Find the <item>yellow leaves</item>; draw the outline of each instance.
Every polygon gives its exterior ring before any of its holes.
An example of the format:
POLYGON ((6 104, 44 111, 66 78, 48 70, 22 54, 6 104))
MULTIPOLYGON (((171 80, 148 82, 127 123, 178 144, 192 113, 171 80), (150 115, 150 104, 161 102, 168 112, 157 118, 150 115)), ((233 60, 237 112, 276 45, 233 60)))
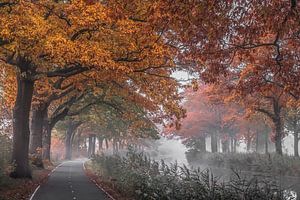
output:
POLYGON ((16 86, 15 71, 12 67, 4 64, 0 62, 0 94, 1 104, 2 102, 4 106, 5 105, 10 108, 12 108, 14 104, 16 93, 16 86))
POLYGON ((10 38, 11 32, 9 29, 9 23, 6 22, 5 18, 1 17, 0 18, 0 25, 1 23, 0 36, 2 38, 10 38))
POLYGON ((62 65, 67 61, 64 57, 66 54, 67 53, 71 54, 75 52, 75 50, 71 43, 68 43, 67 39, 61 35, 52 35, 54 36, 49 36, 47 40, 45 42, 44 49, 44 53, 48 55, 50 59, 58 64, 62 64, 62 65))
MULTIPOLYGON (((44 73, 69 68, 74 66, 83 67, 87 69, 84 73, 65 78, 65 85, 72 84, 78 91, 91 90, 97 96, 103 93, 102 89, 97 89, 96 85, 114 83, 116 88, 122 88, 107 96, 108 100, 117 93, 129 101, 134 102, 141 107, 156 116, 170 118, 174 117, 178 119, 182 117, 184 112, 179 105, 180 99, 177 89, 179 85, 170 76, 175 67, 174 60, 176 52, 169 47, 157 31, 161 29, 160 25, 156 27, 148 21, 153 5, 153 1, 130 1, 126 0, 114 1, 105 4, 101 1, 85 0, 79 0, 57 3, 53 1, 41 0, 43 1, 21 1, 13 7, 11 13, 0 9, 0 37, 10 41, 5 47, 13 52, 18 51, 34 64, 36 71, 44 73)), ((62 92, 52 86, 56 80, 41 75, 37 81, 34 102, 43 101, 52 94, 62 92)), ((57 100, 54 104, 59 104, 63 100, 57 100)), ((0 56, 4 53, 0 49, 0 56)))
POLYGON ((66 10, 69 15, 69 19, 72 21, 72 25, 76 27, 89 27, 98 26, 102 24, 106 24, 110 23, 110 19, 107 15, 107 8, 106 8, 101 4, 102 3, 97 1, 94 3, 89 4, 87 1, 79 0, 74 0, 66 9, 66 10))

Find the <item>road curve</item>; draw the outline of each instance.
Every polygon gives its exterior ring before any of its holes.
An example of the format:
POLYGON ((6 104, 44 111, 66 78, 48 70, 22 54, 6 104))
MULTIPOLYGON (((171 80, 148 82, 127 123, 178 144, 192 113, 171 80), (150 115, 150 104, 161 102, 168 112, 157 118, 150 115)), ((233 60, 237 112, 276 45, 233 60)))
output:
POLYGON ((67 161, 58 166, 51 174, 48 181, 40 186, 33 195, 30 200, 107 200, 109 199, 103 191, 101 190, 93 183, 90 180, 85 174, 83 167, 84 160, 76 160, 74 161, 67 161))

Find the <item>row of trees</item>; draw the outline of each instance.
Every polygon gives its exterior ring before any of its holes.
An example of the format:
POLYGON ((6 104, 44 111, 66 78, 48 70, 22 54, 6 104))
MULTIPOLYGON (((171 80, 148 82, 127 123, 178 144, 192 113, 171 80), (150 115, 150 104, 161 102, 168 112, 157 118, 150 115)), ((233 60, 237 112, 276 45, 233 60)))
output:
POLYGON ((60 122, 56 128, 59 134, 65 141, 65 159, 72 159, 72 150, 75 150, 77 155, 81 152, 80 149, 84 149, 87 150, 87 156, 91 157, 96 151, 102 151, 104 148, 103 143, 106 149, 112 147, 114 153, 121 149, 125 148, 128 144, 137 145, 139 144, 139 139, 144 138, 151 138, 155 139, 159 137, 159 133, 155 125, 148 117, 143 109, 135 104, 130 104, 119 99, 118 103, 114 102, 117 107, 112 107, 109 105, 102 104, 94 105, 89 109, 77 116, 60 122), (96 140, 98 144, 98 149, 96 149, 96 140))
MULTIPOLYGON (((186 139, 186 143, 189 148, 202 152, 206 152, 206 138, 210 137, 211 145, 211 152, 236 152, 237 146, 241 141, 245 142, 247 151, 250 151, 253 145, 256 152, 263 152, 268 153, 272 147, 272 143, 276 141, 276 127, 271 118, 261 112, 254 110, 241 102, 235 101, 231 99, 230 95, 226 89, 217 85, 208 85, 200 84, 199 90, 195 92, 190 90, 185 90, 186 101, 184 105, 187 110, 187 117, 183 120, 181 129, 176 131, 172 128, 165 129, 169 133, 175 133, 180 135, 186 139), (217 149, 221 147, 223 149, 217 149)), ((299 149, 300 119, 299 106, 292 104, 288 104, 281 112, 280 118, 283 124, 283 134, 280 141, 289 134, 292 134, 294 138, 294 155, 299 157, 299 149)), ((260 106, 269 106, 266 103, 260 106)))
MULTIPOLYGON (((299 5, 299 1, 261 1, 256 0, 252 1, 223 1, 199 2, 165 1, 163 10, 161 14, 167 19, 174 23, 174 29, 178 34, 169 33, 179 41, 173 45, 182 47, 181 56, 186 63, 193 63, 202 81, 213 85, 216 96, 226 102, 234 102, 243 108, 248 115, 257 114, 264 117, 273 131, 276 153, 282 155, 282 140, 284 136, 285 120, 284 116, 287 110, 293 109, 292 113, 299 108, 300 81, 299 54, 299 5), (180 24, 175 22, 179 19, 183 19, 180 24), (168 18, 172 14, 176 17, 168 18)), ((235 114, 238 115, 238 109, 235 114)))
MULTIPOLYGON (((274 131, 274 138, 277 154, 283 154, 281 141, 284 134, 284 111, 292 105, 299 108, 299 79, 300 75, 299 64, 299 2, 294 0, 236 1, 202 1, 156 0, 145 1, 113 0, 102 1, 92 0, 58 1, 9 1, 1 0, 0 5, 0 51, 1 85, 3 93, 3 102, 13 107, 13 157, 16 167, 12 177, 30 177, 28 164, 29 140, 31 153, 46 146, 45 157, 48 158, 52 130, 56 123, 66 117, 73 117, 95 104, 107 105, 115 109, 123 110, 123 105, 136 105, 143 111, 143 115, 151 118, 152 122, 173 122, 179 129, 179 120, 186 115, 180 104, 181 97, 178 93, 179 83, 170 75, 177 70, 186 70, 199 76, 206 83, 213 83, 218 99, 237 102, 248 113, 259 112, 266 117, 274 131), (28 126, 31 115, 31 132, 28 126), (44 144, 41 136, 44 131, 44 144)), ((132 122, 132 109, 122 113, 127 122, 132 122)))
MULTIPOLYGON (((129 4, 125 1, 113 1, 109 2, 76 0, 78 1, 6 1, 0 3, 0 26, 3 27, 0 32, 0 54, 1 66, 3 73, 1 81, 4 102, 13 107, 13 158, 16 168, 10 175, 17 178, 31 177, 28 161, 28 153, 38 153, 39 149, 43 150, 44 159, 50 159, 50 152, 51 132, 57 122, 69 117, 66 134, 66 151, 70 149, 72 134, 83 121, 73 118, 93 105, 107 106, 120 111, 119 115, 131 125, 133 113, 131 109, 125 110, 126 104, 135 105, 142 110, 144 119, 150 117, 158 122, 168 118, 178 124, 178 120, 184 116, 184 111, 179 105, 180 98, 177 91, 179 85, 170 75, 176 67, 173 63, 175 52, 171 47, 167 45, 161 36, 164 30, 159 26, 150 22, 151 14, 148 10, 152 3, 136 1, 129 4), (31 118, 31 132, 29 124, 31 118)), ((66 157, 71 157, 69 152, 66 157)))

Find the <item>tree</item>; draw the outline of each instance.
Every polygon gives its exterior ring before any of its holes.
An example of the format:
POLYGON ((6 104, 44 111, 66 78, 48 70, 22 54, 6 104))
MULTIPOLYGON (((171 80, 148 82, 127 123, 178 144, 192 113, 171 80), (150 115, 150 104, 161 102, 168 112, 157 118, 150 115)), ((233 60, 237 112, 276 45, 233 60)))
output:
POLYGON ((300 121, 300 109, 295 102, 291 102, 291 103, 288 108, 287 111, 285 119, 286 121, 285 126, 286 124, 286 129, 292 133, 294 137, 294 156, 299 157, 299 151, 298 149, 299 145, 300 121))
POLYGON ((299 3, 295 1, 254 1, 249 2, 241 1, 197 2, 161 1, 162 6, 157 6, 161 13, 157 20, 167 20, 170 31, 166 37, 171 41, 173 46, 183 48, 178 57, 182 63, 191 65, 199 74, 202 80, 208 83, 218 83, 231 90, 233 96, 240 96, 239 101, 245 100, 245 106, 250 110, 255 110, 265 115, 272 121, 275 134, 276 152, 282 154, 281 140, 283 136, 284 119, 282 119, 283 111, 286 106, 287 99, 292 98, 299 101, 299 79, 300 73, 298 65, 299 49, 299 39, 298 35, 299 27, 299 3), (209 9, 211 12, 202 12, 209 9))
POLYGON ((223 145, 223 151, 229 151, 229 142, 231 138, 235 138, 236 133, 239 132, 236 129, 237 118, 239 118, 238 107, 231 104, 225 104, 219 96, 217 100, 217 98, 213 97, 213 91, 214 87, 208 85, 200 84, 197 92, 190 90, 192 89, 187 89, 185 92, 186 99, 185 100, 184 106, 187 110, 187 117, 182 121, 182 125, 179 131, 173 128, 165 130, 168 132, 173 132, 186 138, 191 138, 191 140, 197 138, 197 143, 195 140, 194 142, 187 140, 188 143, 197 145, 201 151, 206 152, 206 147, 205 138, 210 134, 211 142, 211 152, 218 152, 218 142, 221 138, 223 145))
POLYGON ((30 170, 28 166, 29 120, 30 109, 36 81, 44 78, 53 79, 72 76, 78 74, 84 74, 88 80, 114 81, 118 86, 126 85, 127 90, 137 94, 132 97, 144 96, 136 101, 143 100, 152 107, 152 112, 157 112, 164 108, 164 118, 181 119, 182 111, 178 105, 180 99, 177 94, 176 89, 178 85, 170 76, 174 67, 173 60, 173 50, 167 45, 161 35, 157 34, 158 28, 153 26, 148 19, 150 12, 139 12, 143 9, 147 10, 151 3, 141 5, 138 0, 135 7, 127 7, 125 2, 119 4, 113 1, 108 4, 97 1, 93 2, 79 0, 65 2, 57 1, 19 1, 5 2, 0 5, 0 24, 2 28, 0 32, 0 56, 1 64, 6 72, 14 68, 17 81, 17 95, 14 112, 14 148, 13 159, 16 165, 15 171, 11 173, 13 177, 31 177, 30 170), (155 85, 160 85, 157 94, 154 89, 158 90, 155 85), (118 12, 114 12, 113 8, 118 8, 118 12))
MULTIPOLYGON (((58 103, 60 99, 66 99, 63 97, 68 96, 74 95, 75 92, 78 92, 77 88, 75 88, 73 83, 71 84, 63 84, 65 78, 61 78, 52 83, 51 80, 41 80, 36 83, 35 92, 33 99, 32 107, 30 137, 29 149, 29 153, 36 154, 38 149, 43 149, 43 131, 47 136, 47 128, 53 127, 54 125, 47 126, 48 120, 49 106, 54 103, 58 103)), ((42 155, 38 155, 39 159, 42 159, 42 155)))
POLYGON ((81 121, 73 121, 73 119, 69 119, 68 121, 67 119, 67 127, 65 141, 65 151, 66 149, 65 155, 65 159, 70 160, 72 159, 72 142, 73 142, 72 138, 74 137, 75 131, 82 123, 81 121))

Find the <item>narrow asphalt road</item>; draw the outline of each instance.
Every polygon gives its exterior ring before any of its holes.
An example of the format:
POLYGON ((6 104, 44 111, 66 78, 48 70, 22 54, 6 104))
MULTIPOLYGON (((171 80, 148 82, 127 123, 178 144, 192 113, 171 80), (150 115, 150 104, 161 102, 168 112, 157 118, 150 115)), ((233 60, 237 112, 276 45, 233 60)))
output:
POLYGON ((107 200, 109 199, 104 192, 97 187, 85 174, 83 167, 84 160, 76 160, 74 161, 68 161, 63 163, 56 168, 50 176, 48 181, 44 184, 42 184, 32 196, 31 200, 107 200))

